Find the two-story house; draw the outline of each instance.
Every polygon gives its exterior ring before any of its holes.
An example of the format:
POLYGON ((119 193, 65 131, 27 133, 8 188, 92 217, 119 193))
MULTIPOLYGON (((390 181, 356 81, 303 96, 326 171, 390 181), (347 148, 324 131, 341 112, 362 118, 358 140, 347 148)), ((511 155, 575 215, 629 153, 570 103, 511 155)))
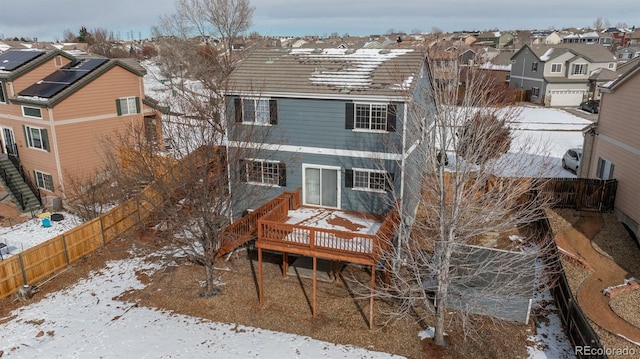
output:
POLYGON ((530 91, 531 95, 531 102, 542 104, 547 106, 570 107, 576 106, 586 99, 594 96, 594 88, 610 79, 606 77, 593 76, 604 70, 614 72, 616 68, 616 61, 614 56, 609 50, 598 44, 556 44, 554 45, 525 45, 511 57, 510 87, 530 91))
MULTIPOLYGON (((423 137, 427 119, 412 117, 411 102, 425 102, 430 77, 426 56, 419 51, 411 49, 292 49, 265 49, 254 52, 235 69, 230 78, 230 90, 227 94, 230 148, 229 153, 233 153, 233 145, 238 128, 267 128, 270 132, 263 145, 267 162, 255 158, 236 162, 230 161, 230 166, 245 176, 243 186, 259 186, 273 198, 282 192, 302 188, 302 205, 318 206, 384 215, 390 208, 391 191, 399 198, 410 192, 404 187, 420 185, 410 179, 410 174, 421 170, 412 160, 412 154, 418 153, 416 146, 424 146, 426 142, 423 137), (253 178, 251 168, 261 168, 261 174, 253 178)), ((258 204, 241 204, 243 210, 258 204)), ((404 203, 416 205, 407 199, 404 203)))
POLYGON ((414 49, 270 49, 256 50, 240 63, 230 76, 227 94, 228 160, 232 192, 251 193, 257 189, 265 195, 236 202, 233 228, 258 228, 256 245, 260 264, 263 248, 283 252, 283 267, 286 273, 288 253, 312 258, 315 273, 317 258, 370 265, 373 274, 385 250, 413 223, 420 195, 423 167, 420 154, 428 143, 426 135, 435 104, 430 93, 430 73, 426 55, 414 49), (314 214, 306 220, 296 219, 300 211, 314 214), (429 107, 430 111, 415 111, 416 107, 429 107), (243 136, 252 133, 258 134, 255 140, 243 136), (253 209, 239 220, 239 214, 248 209, 253 209), (274 199, 265 205, 265 196, 274 199), (245 150, 260 148, 259 152, 245 150))
MULTIPOLYGON (((145 132, 151 141, 161 141, 160 113, 145 103, 143 77, 145 70, 134 61, 92 57, 78 58, 61 51, 10 51, 0 54, 0 128, 3 153, 15 166, 22 169, 25 182, 32 184, 36 197, 65 197, 71 191, 64 186, 71 178, 96 177, 104 161, 102 140, 118 131, 130 130, 129 126, 134 126, 145 132)), ((2 168, 11 168, 6 162, 2 168)), ((5 187, 11 187, 5 180, 5 187)))
POLYGON ((610 179, 614 178, 618 180, 614 212, 618 218, 630 228, 637 238, 640 237, 640 186, 640 166, 640 123, 638 119, 637 103, 640 99, 640 58, 636 58, 624 65, 626 71, 617 78, 601 87, 602 96, 599 117, 592 130, 585 135, 585 152, 590 148, 590 153, 585 153, 583 160, 587 162, 582 171, 581 176, 591 178, 610 179), (590 146, 587 141, 593 141, 590 146))

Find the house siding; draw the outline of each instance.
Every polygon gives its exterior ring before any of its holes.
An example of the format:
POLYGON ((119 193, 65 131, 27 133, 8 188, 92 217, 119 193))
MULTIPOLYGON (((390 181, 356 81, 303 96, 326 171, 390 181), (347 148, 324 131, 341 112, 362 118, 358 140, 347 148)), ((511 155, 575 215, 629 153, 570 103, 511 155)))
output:
POLYGON ((640 235, 638 227, 640 220, 640 181, 640 166, 640 127, 638 120, 636 103, 640 100, 640 74, 636 73, 634 77, 621 84, 614 92, 602 94, 601 110, 597 130, 598 134, 595 138, 589 173, 589 177, 596 177, 597 171, 598 158, 602 158, 610 161, 615 165, 613 177, 618 180, 618 184, 615 205, 616 215, 635 230, 636 236, 640 235))
MULTIPOLYGON (((264 132, 264 141, 268 143, 275 143, 290 146, 294 146, 337 149, 336 150, 386 152, 390 148, 401 148, 402 115, 405 107, 401 104, 397 104, 396 132, 375 132, 345 129, 346 104, 358 101, 298 99, 272 97, 271 100, 277 100, 278 112, 278 124, 262 129, 258 126, 247 124, 238 125, 248 127, 257 127, 253 130, 264 132)), ((235 122, 235 97, 229 97, 228 102, 228 121, 235 122)), ((230 139, 237 139, 232 125, 230 129, 230 139)))
MULTIPOLYGON (((40 80, 53 72, 59 68, 59 67, 55 65, 55 57, 54 57, 43 63, 19 77, 13 80, 12 85, 13 92, 9 95, 12 96, 16 94, 40 80)), ((63 66, 69 63, 71 60, 59 55, 56 57, 60 57, 62 65, 63 66)))
POLYGON ((540 96, 534 97, 533 95, 530 102, 541 103, 544 98, 544 94, 546 90, 545 82, 543 78, 545 64, 534 55, 530 49, 524 48, 518 52, 512 57, 512 61, 515 60, 511 65, 510 81, 509 82, 510 86, 515 88, 530 91, 535 87, 540 88, 540 96), (538 71, 532 71, 532 62, 538 62, 538 71))

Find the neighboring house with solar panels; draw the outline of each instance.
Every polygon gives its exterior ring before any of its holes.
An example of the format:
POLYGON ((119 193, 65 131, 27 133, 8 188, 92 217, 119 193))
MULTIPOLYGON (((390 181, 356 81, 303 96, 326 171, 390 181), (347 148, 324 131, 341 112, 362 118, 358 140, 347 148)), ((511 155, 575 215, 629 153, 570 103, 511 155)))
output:
MULTIPOLYGON (((72 177, 84 177, 97 175, 103 161, 101 139, 110 134, 127 130, 129 125, 144 126, 147 137, 152 141, 161 141, 160 113, 151 107, 152 101, 145 101, 143 78, 145 71, 136 61, 90 57, 76 58, 61 51, 8 51, 0 55, 0 126, 4 171, 11 169, 10 161, 18 168, 22 167, 25 182, 31 182, 31 191, 38 199, 46 197, 63 197, 69 189, 65 189, 65 184, 72 177)), ((16 197, 28 197, 28 190, 21 191, 17 183, 9 184, 7 180, 15 177, 4 175, 5 187, 16 197)), ((26 204, 25 210, 33 206, 26 204)))

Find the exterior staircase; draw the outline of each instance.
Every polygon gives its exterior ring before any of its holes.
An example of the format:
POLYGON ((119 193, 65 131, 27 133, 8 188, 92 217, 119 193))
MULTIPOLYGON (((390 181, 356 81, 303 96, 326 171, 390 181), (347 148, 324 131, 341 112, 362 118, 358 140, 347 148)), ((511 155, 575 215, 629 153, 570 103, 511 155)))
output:
POLYGON ((16 165, 17 159, 13 159, 4 154, 0 159, 0 179, 6 191, 16 204, 21 211, 26 213, 31 212, 35 212, 41 208, 41 201, 39 192, 28 177, 24 173, 20 165, 16 165))

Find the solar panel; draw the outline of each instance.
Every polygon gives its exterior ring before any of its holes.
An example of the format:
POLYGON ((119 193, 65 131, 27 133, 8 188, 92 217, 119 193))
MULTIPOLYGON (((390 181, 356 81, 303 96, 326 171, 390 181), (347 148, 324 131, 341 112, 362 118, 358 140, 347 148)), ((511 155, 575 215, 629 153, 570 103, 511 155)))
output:
POLYGON ((100 66, 108 61, 108 59, 96 59, 80 60, 76 59, 69 64, 63 67, 34 84, 25 89, 18 94, 21 96, 33 96, 45 98, 50 98, 76 82, 100 66))
POLYGON ((36 58, 44 54, 44 51, 35 51, 31 50, 29 51, 10 51, 0 54, 0 70, 12 71, 36 58))

